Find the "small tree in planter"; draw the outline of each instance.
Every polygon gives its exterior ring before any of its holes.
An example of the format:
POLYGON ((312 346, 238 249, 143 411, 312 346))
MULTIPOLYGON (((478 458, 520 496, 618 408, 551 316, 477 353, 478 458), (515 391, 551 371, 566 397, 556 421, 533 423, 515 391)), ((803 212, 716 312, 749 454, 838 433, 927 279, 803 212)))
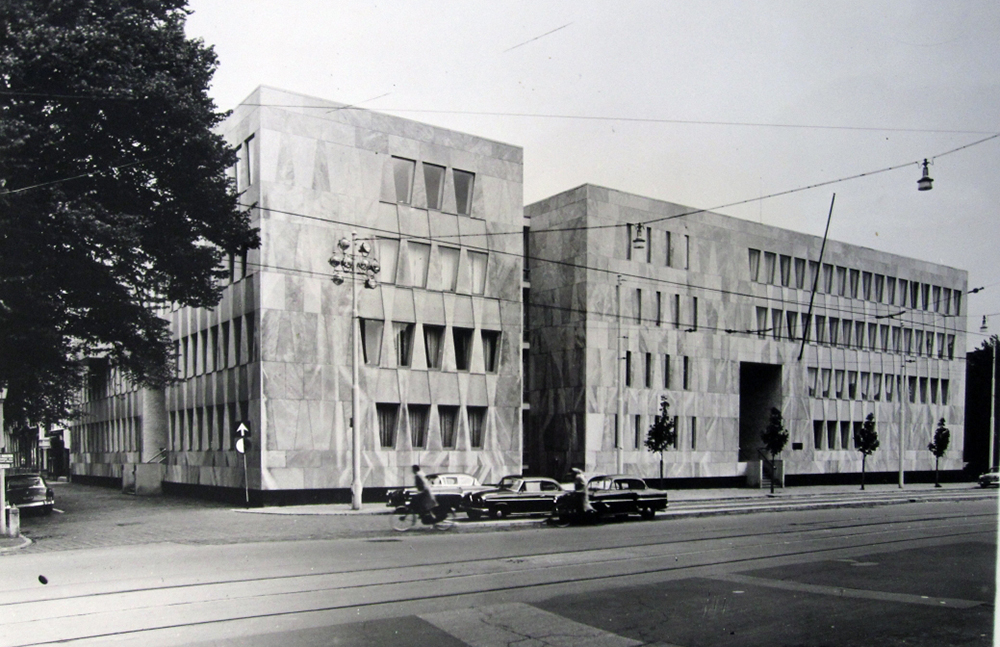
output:
POLYGON ((773 495, 774 490, 774 471, 773 466, 775 461, 776 455, 782 451, 788 442, 789 435, 783 424, 783 417, 780 411, 776 408, 772 408, 770 414, 770 419, 766 428, 761 434, 761 439, 764 443, 766 448, 771 454, 772 469, 770 490, 773 495))
POLYGON ((928 448, 935 457, 935 487, 941 487, 939 480, 939 460, 944 455, 948 448, 950 443, 950 431, 946 426, 944 418, 941 418, 934 433, 933 442, 928 445, 928 448))
POLYGON ((867 457, 876 451, 879 446, 878 434, 876 430, 876 425, 874 414, 870 412, 864 422, 854 435, 854 443, 857 450, 862 453, 863 457, 862 462, 862 469, 861 490, 865 490, 865 479, 866 461, 867 457))
POLYGON ((660 414, 656 416, 653 424, 649 428, 644 443, 649 452, 658 452, 660 456, 660 487, 662 487, 664 475, 663 452, 672 446, 676 446, 677 440, 676 419, 669 415, 669 403, 665 395, 660 398, 660 414))

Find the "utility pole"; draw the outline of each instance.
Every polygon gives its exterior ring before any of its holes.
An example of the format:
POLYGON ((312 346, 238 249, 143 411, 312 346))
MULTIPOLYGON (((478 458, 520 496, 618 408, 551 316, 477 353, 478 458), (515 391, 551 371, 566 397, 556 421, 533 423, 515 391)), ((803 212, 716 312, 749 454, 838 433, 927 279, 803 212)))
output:
POLYGON ((622 374, 623 356, 621 318, 621 298, 622 276, 618 274, 616 288, 617 328, 616 337, 617 341, 616 358, 617 408, 615 430, 616 468, 616 473, 621 474, 623 470, 623 457, 622 438, 624 410, 623 381, 622 374))
MULTIPOLYGON (((986 467, 987 471, 992 470, 995 464, 994 459, 994 438, 996 426, 995 414, 996 390, 996 353, 997 339, 989 339, 991 350, 991 385, 990 408, 990 424, 988 432, 988 462, 986 467)), ((985 314, 980 330, 984 334, 988 334, 988 326, 985 314)))

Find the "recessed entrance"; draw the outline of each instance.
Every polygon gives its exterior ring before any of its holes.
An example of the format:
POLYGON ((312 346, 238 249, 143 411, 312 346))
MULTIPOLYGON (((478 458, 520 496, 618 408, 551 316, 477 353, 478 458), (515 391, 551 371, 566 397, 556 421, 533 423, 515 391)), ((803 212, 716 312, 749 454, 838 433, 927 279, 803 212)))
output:
POLYGON ((740 362, 740 409, 739 427, 740 439, 738 461, 743 462, 760 459, 756 450, 765 447, 759 436, 767 426, 772 408, 782 409, 781 386, 782 367, 778 365, 740 362))

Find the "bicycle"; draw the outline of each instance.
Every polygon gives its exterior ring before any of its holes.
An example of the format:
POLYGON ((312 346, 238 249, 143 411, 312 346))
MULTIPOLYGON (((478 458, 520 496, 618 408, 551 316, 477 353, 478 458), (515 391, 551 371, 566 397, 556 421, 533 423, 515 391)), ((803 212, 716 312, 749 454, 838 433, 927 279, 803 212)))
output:
POLYGON ((390 523, 394 531, 404 532, 415 526, 418 520, 424 525, 431 525, 437 530, 450 530, 455 524, 453 511, 448 505, 439 504, 427 513, 421 513, 413 509, 412 501, 406 505, 397 507, 390 515, 390 523))

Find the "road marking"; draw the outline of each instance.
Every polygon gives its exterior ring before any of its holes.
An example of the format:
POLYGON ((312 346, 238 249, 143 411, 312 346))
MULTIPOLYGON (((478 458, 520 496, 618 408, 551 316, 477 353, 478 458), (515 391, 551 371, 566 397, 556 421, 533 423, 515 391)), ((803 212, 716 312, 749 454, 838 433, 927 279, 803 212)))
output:
POLYGON ((733 583, 755 585, 792 591, 852 598, 868 599, 938 607, 945 606, 953 608, 964 609, 982 606, 986 602, 950 598, 936 597, 848 588, 831 586, 809 584, 734 574, 714 576, 711 579, 733 583))
POLYGON ((53 511, 60 514, 64 514, 64 511, 60 509, 53 508, 53 511))
POLYGON ((522 603, 503 604, 454 610, 420 615, 420 618, 473 647, 492 647, 496 645, 526 644, 550 647, 638 647, 642 642, 604 631, 522 603))

